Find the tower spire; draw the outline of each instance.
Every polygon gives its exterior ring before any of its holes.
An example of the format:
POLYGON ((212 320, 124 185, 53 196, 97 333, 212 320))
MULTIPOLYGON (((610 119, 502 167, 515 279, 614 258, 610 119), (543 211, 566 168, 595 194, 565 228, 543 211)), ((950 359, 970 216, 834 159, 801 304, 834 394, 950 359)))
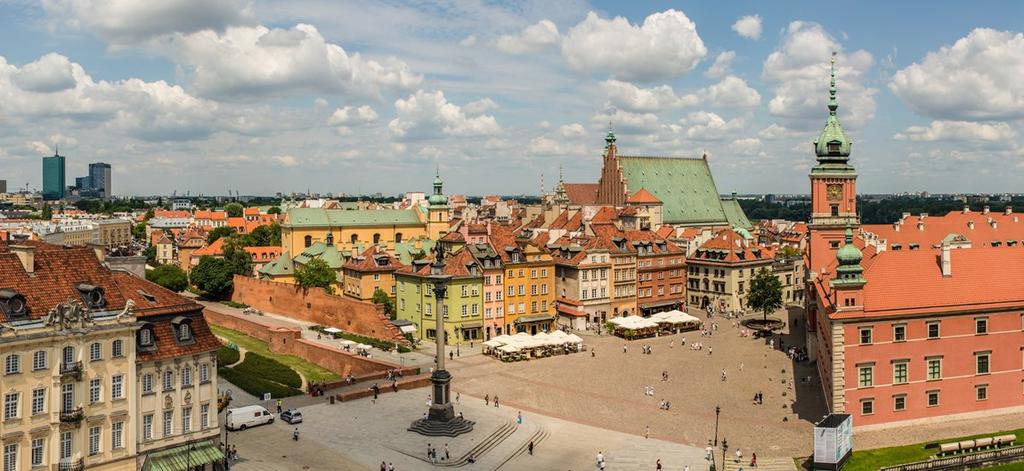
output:
POLYGON ((837 91, 835 73, 835 65, 837 52, 833 51, 832 53, 831 62, 830 84, 829 93, 830 96, 828 105, 829 113, 835 117, 838 106, 836 98, 837 91))
POLYGON ((606 142, 606 148, 614 144, 616 140, 616 138, 613 132, 612 126, 612 122, 609 120, 608 131, 605 138, 606 142))

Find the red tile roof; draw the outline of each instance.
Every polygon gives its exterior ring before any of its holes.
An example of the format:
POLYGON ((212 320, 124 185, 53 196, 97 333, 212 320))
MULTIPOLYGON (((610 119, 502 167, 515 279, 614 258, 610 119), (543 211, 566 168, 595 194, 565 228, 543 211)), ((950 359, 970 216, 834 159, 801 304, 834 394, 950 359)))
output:
POLYGON ((212 243, 196 250, 191 255, 192 257, 211 256, 223 256, 224 236, 216 240, 212 243))
POLYGON ((644 188, 642 188, 628 198, 626 202, 634 204, 661 204, 662 202, 656 197, 644 188))
POLYGON ((595 204, 597 200, 598 184, 596 183, 564 183, 562 184, 570 203, 583 205, 586 204, 595 204))
POLYGON ((406 266, 399 260, 385 250, 380 250, 376 247, 371 246, 365 250, 360 255, 352 257, 344 264, 344 268, 360 271, 393 271, 401 269, 406 266), (378 263, 383 260, 384 264, 378 263))
POLYGON ((253 261, 257 263, 266 263, 271 262, 280 256, 283 252, 283 248, 278 246, 251 246, 242 248, 253 257, 253 261))
POLYGON ((721 231, 700 246, 690 258, 694 260, 722 263, 745 263, 771 261, 774 256, 774 250, 769 247, 761 247, 747 240, 741 235, 731 229, 726 229, 721 231))
POLYGON ((966 213, 955 211, 942 216, 928 216, 923 219, 916 215, 903 218, 898 232, 893 224, 882 224, 862 225, 863 229, 887 240, 890 246, 894 243, 898 243, 905 247, 912 243, 916 243, 923 247, 931 247, 941 243, 944 238, 951 234, 964 235, 974 246, 990 245, 992 241, 998 240, 1004 243, 1008 240, 1024 240, 1024 214, 993 212, 986 214, 974 211, 966 213))

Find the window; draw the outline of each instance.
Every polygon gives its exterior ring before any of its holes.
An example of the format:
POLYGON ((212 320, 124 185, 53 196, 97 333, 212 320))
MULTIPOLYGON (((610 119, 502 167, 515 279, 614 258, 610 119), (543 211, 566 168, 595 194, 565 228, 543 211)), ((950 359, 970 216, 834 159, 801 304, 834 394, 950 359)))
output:
POLYGON ((209 366, 206 362, 200 365, 199 370, 200 380, 200 384, 204 384, 210 381, 209 374, 209 366))
POLYGON ((863 327, 859 329, 860 340, 860 344, 872 344, 872 328, 868 327, 863 327))
POLYGON ((95 378, 90 381, 89 394, 89 403, 94 404, 100 401, 100 395, 101 379, 95 378))
POLYGON ((515 294, 515 287, 510 285, 508 288, 508 296, 514 296, 515 294))
POLYGON ((111 356, 115 358, 123 357, 124 355, 123 344, 123 340, 114 340, 112 343, 112 349, 111 356))
POLYGON ((192 337, 190 325, 188 322, 183 322, 179 325, 178 329, 178 340, 183 342, 190 341, 192 337))
POLYGON ((830 248, 833 249, 838 249, 839 247, 839 241, 830 241, 829 244, 830 248))
POLYGON ((859 366, 859 387, 869 387, 873 386, 873 366, 859 366))
POLYGON ((9 420, 18 418, 20 393, 16 392, 12 392, 4 394, 4 420, 9 420))
POLYGON ((100 453, 100 444, 101 426, 89 427, 88 450, 90 456, 96 455, 100 453))
POLYGON ((140 329, 138 334, 139 338, 139 345, 144 347, 153 346, 153 338, 152 329, 143 327, 145 328, 140 329))
POLYGON ((304 246, 308 248, 309 247, 312 245, 312 236, 310 235, 306 235, 304 238, 304 246))
POLYGON ((36 351, 33 355, 33 370, 42 370, 47 368, 47 352, 42 350, 36 351))
POLYGON ((940 323, 937 321, 927 322, 928 339, 933 339, 940 337, 940 323))
POLYGON ((164 411, 163 416, 163 436, 166 437, 171 436, 173 429, 173 411, 164 411))
POLYGON ((524 284, 520 284, 519 286, 518 284, 518 295, 522 296, 525 295, 525 286, 524 284))
POLYGON ((537 270, 535 269, 531 269, 530 273, 530 277, 532 278, 536 278, 537 276, 537 270))
POLYGON ((5 359, 5 375, 8 375, 20 373, 20 355, 14 354, 10 354, 5 359))
POLYGON ((839 215, 839 209, 838 205, 832 205, 830 206, 831 212, 831 216, 834 217, 838 217, 839 215))
POLYGON ((893 405, 894 411, 902 411, 906 409, 906 395, 898 395, 893 397, 894 401, 893 400, 893 405))
POLYGON ((153 414, 148 414, 143 417, 143 440, 151 440, 153 437, 153 414))
POLYGON ((530 289, 530 294, 535 296, 536 295, 538 294, 537 284, 531 284, 530 289))
POLYGON ((172 371, 169 370, 164 372, 163 381, 163 390, 165 391, 172 390, 174 381, 173 382, 174 376, 172 371))
POLYGON ((927 394, 927 407, 936 407, 940 405, 940 400, 939 391, 935 391, 929 391, 925 394, 927 394))
POLYGON ((190 367, 187 366, 182 369, 181 373, 181 377, 182 387, 188 387, 192 385, 192 372, 190 367))
POLYGON ((541 287, 541 294, 545 295, 548 294, 548 286, 546 283, 540 285, 541 287))
POLYGON ((862 415, 869 415, 873 414, 873 399, 866 399, 861 401, 861 411, 862 415))
POLYGON ((980 335, 988 333, 988 329, 987 318, 975 318, 976 326, 976 334, 980 335))
POLYGON ((114 450, 120 449, 124 447, 123 435, 124 429, 124 421, 112 422, 111 433, 111 449, 114 450))
POLYGON ((976 375, 989 374, 990 372, 990 353, 986 352, 987 353, 976 353, 976 375))
POLYGON ((906 341, 906 325, 902 324, 893 326, 893 342, 902 342, 906 341))
POLYGON ((3 450, 3 471, 17 471, 17 465, 18 451, 16 442, 11 444, 5 444, 3 450))
POLYGON ((893 384, 904 384, 908 382, 908 361, 899 361, 894 363, 893 364, 893 384))
POLYGON ((142 379, 142 394, 148 394, 153 392, 153 374, 145 374, 142 379))
POLYGON ((927 358, 927 380, 938 380, 942 378, 942 362, 941 358, 927 358))
POLYGON ((74 409, 74 405, 75 387, 74 383, 66 383, 61 385, 61 411, 71 411, 74 409))
POLYGON ((119 374, 112 377, 111 390, 111 399, 124 399, 123 391, 124 375, 119 374))
POLYGON ((45 438, 36 438, 31 441, 31 467, 39 467, 43 465, 45 438))
POLYGON ((468 313, 468 306, 466 305, 462 305, 461 308, 461 314, 463 317, 467 315, 468 313))
POLYGON ((209 421, 210 413, 209 415, 210 409, 210 404, 201 404, 201 428, 204 429, 209 428, 210 425, 209 421))
POLYGON ((33 389, 32 396, 31 411, 32 415, 36 415, 41 414, 45 412, 45 404, 46 388, 33 389))
POLYGON ((90 361, 97 361, 101 359, 101 344, 97 342, 90 344, 89 352, 90 361))
POLYGON ((976 392, 976 401, 983 401, 988 399, 987 390, 989 385, 985 384, 975 386, 976 392))
POLYGON ((382 276, 378 273, 374 273, 376 274, 373 274, 373 281, 380 281, 381 277, 382 276))
POLYGON ((181 429, 182 433, 187 433, 191 431, 192 413, 192 407, 186 407, 182 409, 182 425, 181 429))

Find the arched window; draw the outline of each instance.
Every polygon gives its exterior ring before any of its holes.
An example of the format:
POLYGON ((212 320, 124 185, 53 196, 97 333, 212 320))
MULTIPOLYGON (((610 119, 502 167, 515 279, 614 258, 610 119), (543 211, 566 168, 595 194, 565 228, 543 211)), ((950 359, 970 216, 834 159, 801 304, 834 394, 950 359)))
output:
POLYGON ((354 244, 358 242, 358 234, 352 234, 350 238, 351 242, 352 243, 354 244))
POLYGON ((304 238, 304 244, 307 248, 311 246, 312 244, 312 236, 310 235, 306 235, 304 238))
POLYGON ((403 238, 402 233, 396 233, 395 236, 395 242, 397 243, 401 243, 403 238))
POLYGON ((64 363, 69 364, 74 363, 75 359, 75 350, 73 346, 66 346, 63 350, 62 359, 64 363))
POLYGON ((375 233, 374 235, 373 233, 373 244, 379 244, 380 240, 380 235, 379 233, 375 233))

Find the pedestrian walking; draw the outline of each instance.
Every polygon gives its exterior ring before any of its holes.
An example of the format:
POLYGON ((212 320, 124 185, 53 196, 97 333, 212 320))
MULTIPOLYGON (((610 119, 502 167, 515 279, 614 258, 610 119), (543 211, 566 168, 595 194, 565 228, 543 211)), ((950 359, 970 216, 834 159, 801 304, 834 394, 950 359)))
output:
POLYGON ((529 455, 533 455, 534 446, 534 442, 531 440, 529 443, 528 447, 528 451, 529 455))
POLYGON ((380 470, 381 471, 387 471, 387 465, 385 461, 382 461, 379 468, 380 470))
POLYGON ((453 351, 449 351, 450 360, 452 360, 453 362, 454 357, 454 353, 453 351))
POLYGON ((623 353, 626 354, 628 350, 628 346, 624 344, 623 347, 623 353))
POLYGON ((656 461, 656 469, 657 471, 661 471, 663 469, 659 458, 656 461))
POLYGON ((750 466, 752 467, 756 467, 757 465, 757 457, 756 452, 752 452, 752 456, 750 466))
POLYGON ((280 399, 279 398, 276 402, 276 407, 278 415, 279 414, 281 414, 283 406, 283 401, 280 399))
POLYGON ((644 435, 645 439, 648 439, 649 437, 650 430, 649 425, 647 426, 645 426, 645 430, 644 435))
POLYGON ((521 411, 520 410, 517 414, 517 423, 518 425, 522 425, 523 421, 523 419, 521 411))
POLYGON ((599 451, 596 458, 596 463, 599 470, 604 470, 605 468, 605 460, 604 456, 601 451, 599 451))
POLYGON ((444 445, 443 451, 444 450, 445 459, 447 462, 450 458, 450 455, 448 445, 446 442, 444 445))
POLYGON ((499 399, 497 395, 494 396, 493 404, 494 402, 494 407, 497 408, 499 407, 499 399))
POLYGON ((389 462, 388 465, 387 471, 395 471, 395 467, 392 462, 389 462))
POLYGON ((456 404, 460 404, 461 395, 460 392, 457 392, 456 395, 456 404))
POLYGON ((736 457, 736 461, 737 463, 741 463, 742 461, 742 451, 738 447, 735 453, 736 457))
POLYGON ((429 442, 427 445, 427 459, 432 461, 431 445, 429 442))
POLYGON ((711 356, 713 351, 713 347, 711 347, 709 346, 708 352, 709 356, 711 356))
POLYGON ((485 394, 485 405, 490 405, 490 398, 489 394, 485 394))

